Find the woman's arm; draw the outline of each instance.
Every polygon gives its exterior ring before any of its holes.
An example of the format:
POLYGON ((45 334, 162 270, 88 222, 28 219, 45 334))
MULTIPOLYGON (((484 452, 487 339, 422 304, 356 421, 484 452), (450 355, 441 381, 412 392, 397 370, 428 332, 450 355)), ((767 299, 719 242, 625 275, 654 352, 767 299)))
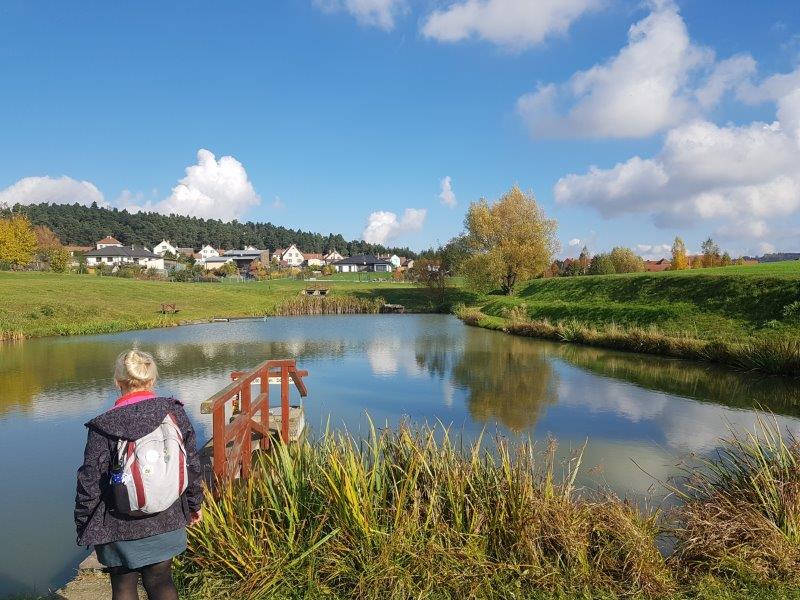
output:
POLYGON ((101 480, 109 472, 110 455, 108 447, 108 439, 90 427, 84 454, 84 461, 77 474, 77 486, 75 502, 74 518, 79 539, 81 534, 98 505, 101 499, 101 480))

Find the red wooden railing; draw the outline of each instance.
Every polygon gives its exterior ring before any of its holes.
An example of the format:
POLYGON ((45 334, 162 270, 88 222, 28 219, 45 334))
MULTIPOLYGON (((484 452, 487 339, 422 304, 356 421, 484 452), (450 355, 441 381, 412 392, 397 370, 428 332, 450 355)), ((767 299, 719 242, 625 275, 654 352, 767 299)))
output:
POLYGON ((308 394, 303 379, 309 372, 297 369, 295 360, 267 360, 250 371, 240 371, 232 373, 233 382, 205 402, 212 414, 213 473, 218 480, 230 479, 240 475, 245 479, 251 472, 253 431, 260 435, 259 443, 262 450, 268 449, 271 441, 269 423, 270 394, 269 389, 270 378, 275 382, 280 381, 281 419, 281 440, 288 444, 290 415, 289 394, 290 380, 303 398, 308 394), (234 415, 230 423, 226 422, 226 406, 232 402, 234 415), (259 393, 252 398, 252 386, 257 381, 259 393))

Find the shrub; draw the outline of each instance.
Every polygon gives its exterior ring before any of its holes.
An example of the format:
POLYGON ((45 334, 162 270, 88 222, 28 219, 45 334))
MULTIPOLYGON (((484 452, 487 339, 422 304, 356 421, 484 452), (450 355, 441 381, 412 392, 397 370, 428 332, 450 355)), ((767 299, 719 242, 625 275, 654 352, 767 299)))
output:
POLYGON ((523 305, 515 305, 515 306, 504 309, 504 316, 510 323, 515 325, 529 322, 530 318, 526 309, 523 305))
POLYGON ((782 312, 784 319, 796 319, 800 318, 800 300, 796 300, 789 304, 784 307, 782 312))
POLYGON ((608 254, 598 254, 591 258, 589 269, 589 274, 594 275, 606 275, 615 274, 616 270, 613 262, 608 254))
POLYGON ((626 273, 641 272, 645 271, 644 260, 630 249, 623 247, 614 247, 609 256, 614 266, 616 273, 626 273))

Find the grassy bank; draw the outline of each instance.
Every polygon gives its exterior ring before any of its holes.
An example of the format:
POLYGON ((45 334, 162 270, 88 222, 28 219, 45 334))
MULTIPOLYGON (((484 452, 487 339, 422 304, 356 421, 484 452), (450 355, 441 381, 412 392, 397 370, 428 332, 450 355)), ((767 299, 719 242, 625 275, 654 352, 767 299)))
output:
POLYGON ((564 464, 554 464, 555 445, 537 449, 530 445, 510 446, 500 440, 464 448, 440 430, 403 428, 374 434, 367 442, 331 433, 316 443, 284 448, 265 456, 253 479, 224 486, 217 499, 208 498, 204 521, 190 532, 190 546, 177 571, 188 598, 357 598, 362 599, 449 598, 796 598, 800 573, 800 514, 796 509, 800 494, 800 452, 792 440, 784 440, 774 425, 760 421, 756 435, 726 442, 720 460, 706 462, 704 473, 674 484, 684 503, 670 514, 635 507, 607 492, 576 489, 574 483, 582 458, 577 452, 564 464), (659 552, 659 539, 672 537, 675 549, 668 557, 659 552))
POLYGON ((543 279, 530 282, 513 297, 486 296, 474 305, 461 310, 461 317, 470 324, 501 330, 516 334, 625 350, 717 362, 740 369, 779 374, 800 374, 800 310, 792 310, 793 304, 800 300, 800 261, 760 265, 659 273, 543 279))
MULTIPOLYGON (((217 318, 249 317, 290 313, 282 307, 294 306, 302 288, 310 284, 289 279, 246 283, 183 283, 159 281, 144 281, 111 277, 38 273, 18 273, 0 272, 0 340, 53 335, 68 335, 112 332, 174 325, 217 318), (176 314, 161 315, 161 303, 175 303, 180 311, 176 314)), ((328 304, 355 312, 363 305, 371 308, 380 297, 387 302, 404 304, 410 312, 426 312, 435 308, 422 290, 410 284, 391 282, 362 282, 335 279, 321 284, 332 289, 328 304)))

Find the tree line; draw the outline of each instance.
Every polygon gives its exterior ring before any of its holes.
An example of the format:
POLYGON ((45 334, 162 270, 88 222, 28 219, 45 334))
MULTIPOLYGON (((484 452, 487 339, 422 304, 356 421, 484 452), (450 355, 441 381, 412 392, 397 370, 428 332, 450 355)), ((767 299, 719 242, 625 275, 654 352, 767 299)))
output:
POLYGON ((174 246, 198 249, 206 244, 225 249, 243 248, 248 245, 270 250, 287 247, 294 242, 304 252, 323 253, 335 249, 344 255, 362 254, 394 254, 412 257, 417 256, 410 249, 371 244, 358 240, 347 241, 341 234, 322 234, 287 228, 269 223, 228 221, 146 212, 133 213, 115 208, 100 208, 95 202, 90 206, 75 204, 53 204, 44 203, 0 208, 0 218, 8 218, 13 214, 22 214, 35 226, 44 226, 53 231, 64 245, 92 246, 101 238, 111 235, 125 245, 138 245, 150 247, 167 238, 174 246))
MULTIPOLYGON (((464 232, 439 248, 423 251, 415 265, 413 279, 431 288, 441 287, 446 276, 461 275, 470 289, 485 293, 497 290, 504 294, 512 294, 519 283, 538 277, 550 277, 588 275, 604 275, 643 272, 647 270, 645 260, 632 249, 620 246, 609 251, 592 255, 585 245, 577 259, 553 259, 559 248, 556 237, 557 221, 548 218, 533 196, 514 186, 509 192, 491 204, 484 199, 471 203, 464 221, 464 232)), ((668 270, 677 270, 742 264, 744 259, 733 260, 728 252, 723 252, 711 237, 701 244, 701 254, 689 257, 682 239, 676 236, 672 249, 672 256, 668 270)))

